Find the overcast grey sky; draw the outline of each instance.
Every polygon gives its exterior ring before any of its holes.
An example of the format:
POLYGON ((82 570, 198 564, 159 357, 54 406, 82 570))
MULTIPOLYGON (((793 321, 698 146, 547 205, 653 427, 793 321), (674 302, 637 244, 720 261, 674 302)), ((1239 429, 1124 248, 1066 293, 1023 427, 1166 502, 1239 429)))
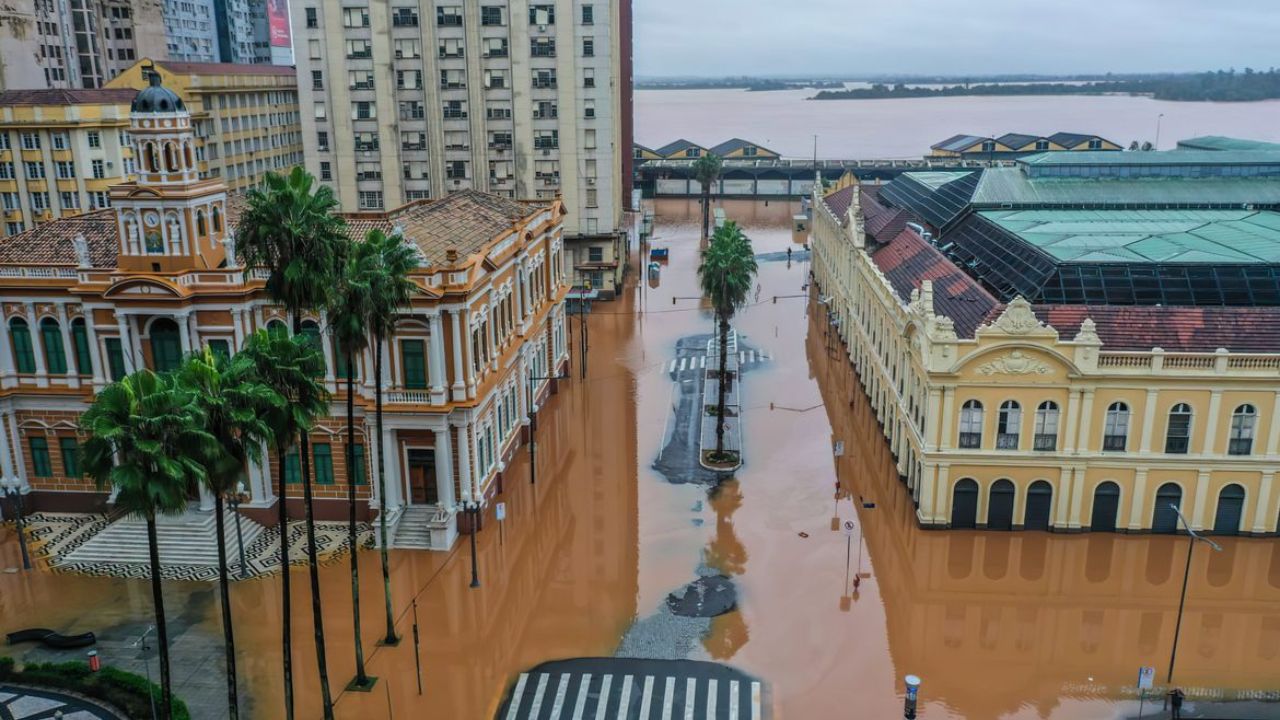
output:
POLYGON ((641 76, 906 73, 953 74, 1188 71, 1250 66, 1261 69, 1280 64, 1280 0, 634 0, 636 73, 641 76))

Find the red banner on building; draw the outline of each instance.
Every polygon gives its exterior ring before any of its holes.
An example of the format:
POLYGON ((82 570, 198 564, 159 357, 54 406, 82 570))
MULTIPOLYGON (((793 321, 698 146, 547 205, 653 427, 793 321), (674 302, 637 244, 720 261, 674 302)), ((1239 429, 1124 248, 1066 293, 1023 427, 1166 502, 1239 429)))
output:
POLYGON ((270 36, 270 45, 274 47, 291 47, 291 34, 289 16, 288 0, 268 0, 267 7, 270 36))

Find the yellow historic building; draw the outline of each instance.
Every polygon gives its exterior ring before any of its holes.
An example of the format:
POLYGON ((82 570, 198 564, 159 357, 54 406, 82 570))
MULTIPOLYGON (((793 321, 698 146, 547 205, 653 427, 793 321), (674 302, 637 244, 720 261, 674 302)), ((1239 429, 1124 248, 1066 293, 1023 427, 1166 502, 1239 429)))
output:
MULTIPOLYGON (((1249 260, 1232 256, 1230 268, 1176 264, 1166 231, 1180 231, 1188 261, 1219 260, 1229 245, 1280 249, 1280 215, 1271 211, 1151 210, 1136 220, 1128 210, 1020 210, 1020 223, 999 225, 1007 216, 970 205, 956 229, 935 239, 913 207, 889 207, 889 188, 854 185, 813 199, 813 270, 820 299, 860 376, 925 526, 1073 531, 1174 532, 1182 526, 1170 506, 1177 504, 1194 529, 1227 534, 1273 534, 1280 514, 1275 476, 1280 450, 1280 312, 1272 265, 1259 262, 1251 267, 1253 307, 1228 294, 1231 274, 1249 260), (1131 277, 1162 278, 1165 301, 1188 291, 1182 305, 1141 303, 1145 286, 1126 304, 1072 302, 1053 293, 1071 291, 1070 272, 1091 273, 1098 268, 1072 253, 1118 234, 1129 241, 1131 277), (1019 286, 1022 260, 1041 262, 1047 254, 1058 259, 1057 275, 1036 276, 1044 291, 1019 286), (1224 296, 1202 297, 1205 288, 1173 282, 1177 272, 1188 273, 1224 296), (1164 259, 1157 265, 1138 255, 1159 240, 1164 259), (1034 234, 1052 212, 1053 234, 1034 234), (885 234, 886 216, 897 216, 898 230, 885 234)), ((1243 185, 1226 169, 1222 185, 1209 185, 1225 204, 1239 191, 1273 203, 1278 186, 1271 177, 1243 185)), ((981 200, 989 182, 1037 184, 1034 158, 1025 168, 1001 168, 979 182, 973 198, 981 200)), ((1124 202, 1134 180, 1127 177, 1089 189, 1124 202)), ((1114 298, 1123 288, 1105 276, 1096 291, 1114 298)))
MULTIPOLYGON (((523 425, 569 362, 563 300, 568 290, 561 223, 564 211, 559 201, 522 202, 466 190, 436 201, 421 201, 387 212, 347 215, 352 237, 361 238, 372 228, 401 235, 416 248, 421 263, 411 276, 418 290, 384 349, 384 435, 374 441, 372 352, 366 351, 355 366, 357 433, 348 438, 345 424, 346 372, 328 336, 325 312, 307 313, 301 325, 323 345, 334 412, 311 433, 318 517, 344 517, 348 480, 356 482, 362 505, 390 513, 398 546, 448 549, 457 536, 459 508, 467 501, 487 502, 501 487, 504 464, 521 442, 523 425), (366 468, 372 468, 379 447, 386 452, 387 496, 370 493, 366 468), (346 468, 346 444, 351 443, 357 467, 346 468)), ((229 353, 255 330, 285 324, 284 312, 265 295, 262 271, 248 271, 237 262, 234 233, 239 205, 220 179, 201 177, 193 118, 179 97, 154 79, 133 101, 128 135, 139 160, 137 179, 110 187, 111 207, 51 222, 0 240, 0 304, 6 331, 0 334, 0 474, 17 480, 35 509, 102 510, 111 502, 77 471, 76 450, 83 435, 76 420, 99 388, 137 369, 171 370, 186 352, 205 346, 229 353)), ((246 468, 247 516, 269 523, 276 501, 274 461, 246 468)), ((285 478, 297 479, 297 456, 286 457, 285 478)), ((212 497, 192 495, 193 507, 212 509, 212 497)))
POLYGON ((1115 151, 1124 150, 1118 144, 1096 135, 1064 132, 1060 132, 1047 136, 1033 135, 1018 133, 1007 133, 998 137, 963 134, 956 135, 931 146, 928 157, 937 159, 976 160, 1005 160, 1042 152, 1085 151, 1115 151))

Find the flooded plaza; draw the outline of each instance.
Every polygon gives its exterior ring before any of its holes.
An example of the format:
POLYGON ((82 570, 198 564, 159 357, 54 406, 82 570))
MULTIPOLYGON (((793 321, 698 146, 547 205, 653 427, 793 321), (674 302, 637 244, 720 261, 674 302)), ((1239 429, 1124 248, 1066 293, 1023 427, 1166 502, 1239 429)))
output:
MULTIPOLYGON (((701 482, 674 482, 653 466, 671 437, 678 377, 671 372, 680 339, 712 332, 711 312, 697 297, 698 208, 695 201, 659 201, 653 246, 670 248, 670 259, 654 280, 634 261, 629 290, 614 303, 597 303, 589 317, 589 366, 582 380, 577 365, 538 415, 537 484, 531 484, 527 448, 503 472, 504 522, 490 512, 478 537, 480 588, 471 590, 469 545, 461 540, 451 552, 394 551, 390 554, 399 646, 378 647, 382 591, 376 551, 361 553, 364 647, 378 684, 371 693, 341 692, 338 718, 490 719, 518 674, 545 661, 614 655, 634 627, 654 623, 670 594, 710 568, 734 580, 739 608, 709 621, 694 638, 670 636, 670 657, 722 661, 762 681, 771 718, 899 717, 905 674, 921 676, 921 718, 1116 718, 1137 716, 1136 677, 1140 666, 1155 666, 1159 685, 1167 673, 1188 540, 1170 536, 921 530, 875 418, 836 337, 808 298, 804 257, 760 260, 758 294, 734 323, 744 342, 763 358, 741 376, 741 411, 745 464, 734 479, 714 489, 701 482), (420 637, 421 693, 413 640, 415 616, 420 637), (842 528, 855 523, 851 542, 842 528)), ((1261 698, 1280 689, 1280 541, 1274 538, 1222 538, 1220 554, 1198 549, 1191 565, 1174 680, 1194 701, 1261 698)), ((0 573, 0 633, 31 625, 100 633, 104 661, 143 670, 132 641, 151 621, 150 589, 145 581, 36 573, 0 573)), ((279 578, 238 582, 232 588, 242 688, 249 718, 281 717, 279 578)), ((178 695, 220 698, 221 632, 213 584, 168 583, 178 695)), ((336 692, 354 675, 348 565, 335 561, 321 571, 330 673, 336 692)), ((305 569, 296 568, 292 627, 299 718, 320 716, 305 569)), ((725 213, 744 226, 758 253, 786 253, 795 204, 729 202, 725 213)), ((0 529, 0 569, 18 566, 18 547, 10 531, 0 529)), ((1280 705, 1243 704, 1242 717, 1280 716, 1280 705)), ((224 717, 219 704, 193 707, 198 718, 224 717)), ((579 319, 571 316, 573 358, 583 335, 579 319)))

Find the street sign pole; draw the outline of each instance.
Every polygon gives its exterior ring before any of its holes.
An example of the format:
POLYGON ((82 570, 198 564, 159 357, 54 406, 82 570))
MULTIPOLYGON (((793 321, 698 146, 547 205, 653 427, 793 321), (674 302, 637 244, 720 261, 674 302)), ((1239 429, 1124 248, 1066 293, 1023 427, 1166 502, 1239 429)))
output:
POLYGON ((1145 701, 1145 692, 1153 687, 1155 672, 1154 666, 1144 666, 1139 668, 1138 687, 1140 694, 1140 702, 1138 714, 1138 720, 1141 720, 1145 701))

